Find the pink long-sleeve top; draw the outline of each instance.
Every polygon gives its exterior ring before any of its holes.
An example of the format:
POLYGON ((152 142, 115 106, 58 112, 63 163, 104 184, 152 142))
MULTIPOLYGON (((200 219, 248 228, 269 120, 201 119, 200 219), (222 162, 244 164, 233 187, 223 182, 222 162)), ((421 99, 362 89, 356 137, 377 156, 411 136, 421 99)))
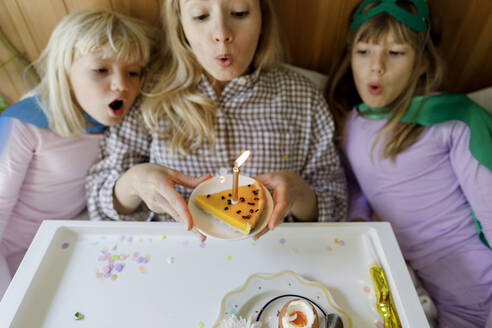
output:
MULTIPOLYGON (((70 138, 61 137, 49 130, 26 123, 14 118, 0 117, 0 258, 0 266, 7 261, 11 276, 15 273, 18 265, 42 221, 46 219, 69 219, 75 216, 85 207, 86 203, 84 183, 88 168, 97 161, 98 145, 102 134, 84 134, 78 137, 70 138)), ((4 289, 10 279, 3 277, 4 289)), ((2 277, 0 277, 0 299, 2 294, 2 277)))

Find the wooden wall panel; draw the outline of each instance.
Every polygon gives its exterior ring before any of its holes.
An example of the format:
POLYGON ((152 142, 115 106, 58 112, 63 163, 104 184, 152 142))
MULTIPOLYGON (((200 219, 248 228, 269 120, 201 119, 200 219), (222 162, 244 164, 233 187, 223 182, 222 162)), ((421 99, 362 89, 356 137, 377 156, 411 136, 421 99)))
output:
MULTIPOLYGON (((44 48, 50 36, 52 31, 62 17, 66 15, 67 11, 63 2, 58 0, 35 1, 29 0, 16 0, 26 21, 26 25, 27 25, 36 47, 38 53, 44 48)), ((37 57, 36 54, 30 54, 31 59, 37 57)))
MULTIPOLYGON (((24 59, 30 61, 38 57, 39 51, 30 32, 27 22, 16 0, 2 0, 0 3, 0 23, 1 35, 7 38, 11 46, 17 50, 24 59)), ((0 44, 0 64, 8 61, 0 72, 0 93, 6 102, 10 104, 16 101, 26 92, 34 86, 34 82, 25 73, 25 67, 17 60, 10 60, 12 55, 0 44)))
POLYGON ((6 30, 10 27, 14 27, 17 33, 10 33, 6 35, 10 42, 20 51, 32 60, 36 58, 39 54, 40 50, 37 46, 36 42, 28 24, 27 18, 24 14, 17 0, 3 0, 7 12, 11 17, 10 21, 4 22, 5 21, 0 22, 1 28, 6 30), (7 25, 11 22, 12 26, 7 25))
POLYGON ((488 0, 470 0, 464 1, 432 0, 430 3, 432 10, 439 13, 442 24, 442 43, 440 47, 441 52, 448 65, 448 78, 447 89, 452 91, 471 90, 492 85, 492 64, 489 58, 492 50, 492 1, 488 0))
MULTIPOLYGON (((443 27, 442 42, 439 48, 449 66, 448 81, 444 90, 456 92, 466 92, 492 85, 492 61, 488 58, 492 52, 492 0, 428 0, 432 9, 440 14, 443 27)), ((273 0, 280 22, 286 45, 290 54, 291 64, 328 73, 335 58, 342 48, 348 23, 346 18, 360 0, 273 0)), ((45 45, 53 28, 66 13, 88 8, 102 8, 115 10, 141 18, 155 25, 159 24, 159 8, 162 0, 0 0, 0 27, 11 43, 29 60, 34 60, 45 45)), ((9 102, 17 100, 26 89, 22 74, 23 66, 13 61, 0 68, 0 94, 7 97, 9 102)), ((0 64, 6 60, 6 52, 0 49, 0 64)))
MULTIPOLYGON (((18 67, 12 62, 13 58, 11 53, 0 44, 0 64, 4 63, 0 69, 0 76, 3 78, 0 78, 0 89, 3 95, 7 96, 6 102, 11 103, 13 99, 8 98, 14 98, 20 93, 22 88, 18 89, 17 83, 18 80, 11 77, 16 75, 14 70, 18 67)), ((5 27, 11 26, 12 22, 10 17, 7 12, 4 2, 0 2, 0 21, 4 22, 6 21, 10 23, 5 27)), ((7 30, 9 31, 0 30, 0 36, 9 33, 17 33, 12 29, 7 30)))
POLYGON ((160 13, 161 1, 157 0, 137 1, 133 0, 111 0, 113 10, 137 17, 157 26, 159 25, 160 17, 160 13))
POLYGON ((347 18, 351 11, 360 0, 333 0, 325 1, 321 0, 317 1, 311 0, 302 1, 294 0, 274 0, 278 17, 285 39, 292 63, 303 67, 317 70, 327 74, 331 66, 332 60, 340 52, 345 41, 345 35, 347 28, 347 18))
POLYGON ((64 2, 68 12, 71 12, 79 10, 90 9, 111 9, 111 1, 109 0, 64 0, 64 2))

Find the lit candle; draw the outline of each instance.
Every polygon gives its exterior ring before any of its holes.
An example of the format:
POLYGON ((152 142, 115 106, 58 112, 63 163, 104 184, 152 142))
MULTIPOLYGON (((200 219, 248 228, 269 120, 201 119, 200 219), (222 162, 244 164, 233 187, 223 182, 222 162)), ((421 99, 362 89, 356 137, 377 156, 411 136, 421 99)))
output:
POLYGON ((235 203, 237 203, 238 199, 238 184, 239 168, 237 167, 233 167, 233 194, 232 201, 235 203))
POLYGON ((233 170, 233 184, 232 189, 233 191, 232 202, 236 204, 239 198, 238 193, 238 185, 239 167, 246 161, 250 154, 250 150, 248 150, 244 152, 235 160, 233 170))

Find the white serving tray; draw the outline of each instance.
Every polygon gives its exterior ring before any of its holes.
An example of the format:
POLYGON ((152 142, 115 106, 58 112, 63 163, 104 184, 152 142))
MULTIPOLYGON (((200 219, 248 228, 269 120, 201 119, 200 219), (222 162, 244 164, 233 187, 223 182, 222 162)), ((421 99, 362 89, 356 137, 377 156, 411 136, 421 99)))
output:
POLYGON ((403 327, 429 327, 390 225, 386 223, 284 223, 256 241, 249 239, 234 241, 210 239, 202 243, 180 223, 142 222, 44 221, 39 230, 0 304, 0 327, 50 327, 190 327, 209 328, 213 327, 220 311, 222 297, 240 286, 254 273, 274 274, 288 269, 307 280, 317 281, 328 289, 337 304, 350 318, 352 327, 381 327, 381 320, 374 306, 375 298, 368 267, 374 260, 379 261, 386 272, 394 299, 403 327), (116 254, 112 272, 105 278, 105 267, 116 254), (77 311, 86 317, 79 321, 73 320, 77 311))

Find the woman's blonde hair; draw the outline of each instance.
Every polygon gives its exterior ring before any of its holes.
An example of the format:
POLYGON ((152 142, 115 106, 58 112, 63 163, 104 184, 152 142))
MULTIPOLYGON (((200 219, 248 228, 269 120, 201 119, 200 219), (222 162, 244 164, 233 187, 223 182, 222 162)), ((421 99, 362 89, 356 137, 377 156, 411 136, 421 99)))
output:
POLYGON ((87 54, 96 52, 104 58, 113 58, 138 63, 144 67, 150 59, 152 40, 152 29, 141 21, 118 13, 98 10, 84 10, 69 14, 63 18, 53 31, 47 45, 34 65, 42 77, 40 83, 30 92, 26 96, 37 95, 48 120, 50 129, 60 135, 66 137, 78 135, 84 131, 86 122, 82 115, 82 109, 78 106, 70 86, 69 72, 75 60, 87 54))
MULTIPOLYGON (((368 42, 377 42, 383 39, 388 33, 392 33, 396 42, 409 44, 414 50, 416 55, 413 72, 403 93, 396 98, 388 107, 389 119, 377 135, 376 142, 383 140, 382 156, 395 159, 396 155, 411 146, 417 139, 424 127, 420 125, 399 122, 413 99, 416 95, 427 95, 432 91, 436 91, 441 85, 444 75, 444 66, 431 37, 429 28, 423 32, 415 32, 399 21, 388 14, 380 14, 367 20, 357 28, 349 31, 346 42, 346 46, 342 55, 333 67, 332 80, 327 91, 328 101, 336 121, 337 141, 341 143, 347 114, 354 106, 362 102, 357 92, 353 78, 351 67, 351 55, 353 46, 359 41, 368 42), (424 67, 423 74, 420 67, 424 67)), ((403 2, 397 4, 410 12, 415 12, 414 6, 403 2)), ((374 6, 373 4, 368 6, 367 10, 374 6)))
MULTIPOLYGON (((215 148, 215 131, 214 127, 217 110, 217 105, 207 96, 198 91, 198 85, 204 73, 204 69, 198 62, 186 39, 180 19, 181 14, 179 0, 164 0, 162 7, 162 23, 166 39, 164 43, 170 47, 161 47, 161 67, 155 71, 155 84, 142 105, 144 120, 149 129, 153 131, 158 131, 168 144, 172 153, 186 154, 207 143, 211 153, 215 148), (166 127, 163 131, 159 131, 159 123, 162 119, 166 121, 166 127)), ((281 61, 283 54, 279 35, 279 31, 272 5, 271 0, 256 0, 260 2, 262 21, 261 34, 256 52, 251 64, 253 73, 258 75, 261 71, 271 69, 281 61)))

